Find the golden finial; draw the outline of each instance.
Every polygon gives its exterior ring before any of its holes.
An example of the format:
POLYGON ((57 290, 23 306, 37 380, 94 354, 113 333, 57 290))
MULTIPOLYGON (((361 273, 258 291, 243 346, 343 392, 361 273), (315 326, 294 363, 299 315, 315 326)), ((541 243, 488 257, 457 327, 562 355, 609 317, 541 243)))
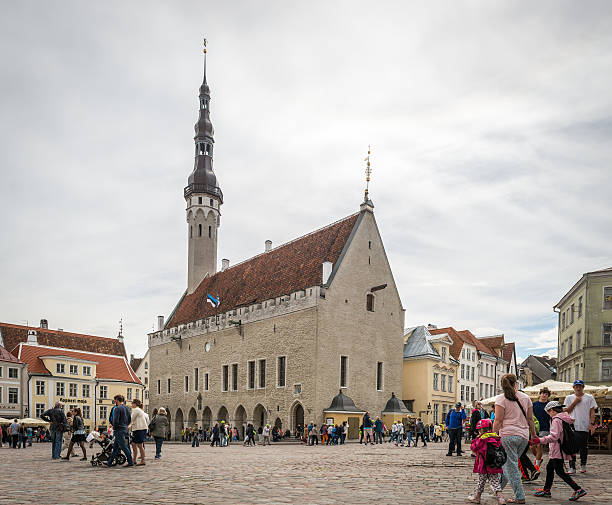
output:
POLYGON ((363 160, 367 162, 365 173, 366 177, 366 186, 364 200, 366 203, 369 199, 369 186, 370 178, 372 171, 370 160, 371 151, 371 147, 369 144, 368 149, 367 157, 363 160))
POLYGON ((206 54, 207 52, 206 45, 207 47, 207 39, 205 38, 203 38, 203 53, 206 54))

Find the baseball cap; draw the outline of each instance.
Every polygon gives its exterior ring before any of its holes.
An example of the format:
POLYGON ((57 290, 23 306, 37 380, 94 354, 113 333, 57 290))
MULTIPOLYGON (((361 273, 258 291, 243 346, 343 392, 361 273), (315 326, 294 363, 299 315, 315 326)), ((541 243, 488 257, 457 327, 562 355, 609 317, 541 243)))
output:
POLYGON ((460 407, 462 406, 461 402, 457 402, 455 406, 456 407, 460 407))
POLYGON ((549 411, 551 409, 555 407, 561 407, 561 404, 557 401, 551 401, 547 403, 545 407, 545 411, 549 411))
POLYGON ((578 380, 575 380, 573 384, 574 386, 579 385, 585 386, 584 385, 584 381, 580 379, 576 379, 578 380))

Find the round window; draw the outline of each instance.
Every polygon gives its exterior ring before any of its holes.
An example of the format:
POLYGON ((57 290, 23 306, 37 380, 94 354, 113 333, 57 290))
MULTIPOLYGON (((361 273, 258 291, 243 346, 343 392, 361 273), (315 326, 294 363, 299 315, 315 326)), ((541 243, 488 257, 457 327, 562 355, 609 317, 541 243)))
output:
POLYGON ((211 347, 209 342, 206 342, 205 347, 205 351, 208 352, 210 351, 210 347, 211 347))

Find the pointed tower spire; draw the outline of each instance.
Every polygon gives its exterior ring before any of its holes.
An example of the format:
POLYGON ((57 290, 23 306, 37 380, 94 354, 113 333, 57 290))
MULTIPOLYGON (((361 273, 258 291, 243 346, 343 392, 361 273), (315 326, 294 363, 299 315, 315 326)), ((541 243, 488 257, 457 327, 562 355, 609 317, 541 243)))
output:
POLYGON ((220 207, 223 202, 223 195, 214 172, 213 167, 214 130, 210 117, 210 90, 206 76, 207 42, 204 38, 204 47, 203 80, 199 90, 199 118, 195 125, 195 159, 193 172, 189 175, 188 184, 183 191, 187 204, 188 237, 189 242, 188 271, 188 293, 192 293, 206 275, 215 275, 217 266, 217 232, 220 222, 220 207))
POLYGON ((363 210, 367 210, 372 211, 374 207, 374 205, 369 196, 369 186, 370 178, 372 171, 370 160, 371 150, 370 144, 368 147, 368 152, 366 157, 364 161, 367 162, 365 171, 366 179, 366 186, 364 194, 364 200, 360 207, 362 211, 363 210))

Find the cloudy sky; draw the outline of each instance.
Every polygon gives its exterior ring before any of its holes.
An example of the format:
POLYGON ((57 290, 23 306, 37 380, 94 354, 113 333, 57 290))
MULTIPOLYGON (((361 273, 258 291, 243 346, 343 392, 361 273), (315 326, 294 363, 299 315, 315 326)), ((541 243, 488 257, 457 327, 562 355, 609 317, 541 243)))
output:
POLYGON ((611 266, 612 196, 610 183, 612 148, 612 3, 604 1, 412 2, 186 2, 5 2, 0 19, 0 53, 2 57, 0 144, 0 321, 36 324, 44 316, 53 328, 115 336, 122 317, 128 352, 143 354, 157 314, 168 315, 186 287, 186 229, 182 191, 193 165, 193 130, 202 71, 201 37, 209 39, 208 79, 212 93, 211 113, 216 132, 215 169, 225 197, 218 256, 236 262, 261 252, 267 238, 277 245, 357 211, 363 192, 363 158, 372 143, 373 180, 370 188, 377 219, 406 311, 406 324, 452 325, 482 335, 501 332, 518 343, 518 356, 557 351, 554 305, 583 272, 611 266))

